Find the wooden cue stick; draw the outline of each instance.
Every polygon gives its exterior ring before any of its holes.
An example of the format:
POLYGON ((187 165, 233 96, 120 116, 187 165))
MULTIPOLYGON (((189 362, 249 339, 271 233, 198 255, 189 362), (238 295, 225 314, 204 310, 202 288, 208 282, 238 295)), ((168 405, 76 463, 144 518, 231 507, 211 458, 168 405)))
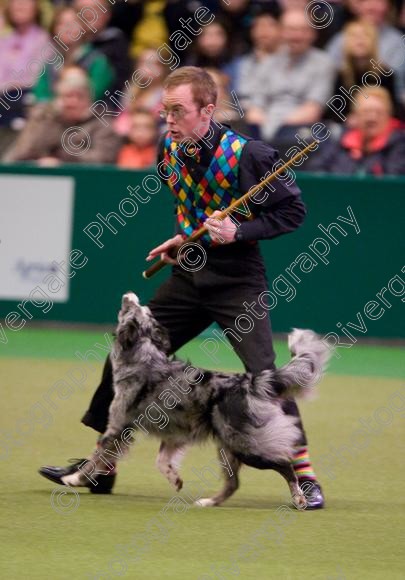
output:
MULTIPOLYGON (((238 199, 233 202, 229 207, 224 209, 215 219, 221 220, 239 206, 256 194, 265 186, 276 178, 281 173, 302 157, 306 152, 311 151, 314 145, 319 145, 319 140, 315 140, 307 146, 265 179, 251 188, 248 192, 238 199)), ((149 279, 151 277, 167 265, 167 262, 160 260, 144 271, 142 275, 145 279, 149 279)), ((200 238, 208 231, 208 227, 204 226, 196 231, 190 236, 184 240, 184 242, 180 248, 187 243, 194 242, 200 238)))

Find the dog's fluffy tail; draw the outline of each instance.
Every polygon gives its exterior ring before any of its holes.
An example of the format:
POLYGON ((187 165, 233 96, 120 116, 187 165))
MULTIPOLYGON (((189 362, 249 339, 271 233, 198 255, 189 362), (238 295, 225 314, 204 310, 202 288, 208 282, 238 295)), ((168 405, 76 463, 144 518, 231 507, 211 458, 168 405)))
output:
POLYGON ((276 384, 281 396, 306 398, 312 395, 315 387, 319 382, 323 376, 332 353, 330 347, 314 332, 310 330, 294 329, 288 336, 288 344, 292 359, 285 365, 275 371, 276 384))

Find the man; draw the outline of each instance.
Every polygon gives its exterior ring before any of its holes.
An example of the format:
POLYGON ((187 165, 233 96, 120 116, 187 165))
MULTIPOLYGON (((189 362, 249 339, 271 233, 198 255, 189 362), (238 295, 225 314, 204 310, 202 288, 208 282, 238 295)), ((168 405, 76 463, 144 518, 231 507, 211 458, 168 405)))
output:
POLYGON ((238 72, 236 82, 236 91, 243 107, 248 106, 254 97, 255 93, 261 87, 257 87, 255 81, 264 62, 279 49, 281 39, 280 28, 280 16, 281 12, 279 8, 275 8, 272 10, 268 9, 254 16, 250 28, 250 36, 252 44, 251 51, 240 57, 238 65, 238 72))
MULTIPOLYGON (((171 276, 164 282, 148 305, 156 318, 168 331, 173 353, 215 321, 220 325, 247 369, 253 373, 273 368, 275 356, 267 308, 255 306, 255 327, 241 339, 229 331, 238 316, 257 301, 259 295, 267 290, 264 264, 257 243, 258 239, 269 239, 294 230, 302 223, 306 212, 296 185, 288 187, 277 180, 269 193, 263 188, 260 198, 264 202, 252 204, 250 218, 236 226, 234 217, 217 222, 215 212, 246 192, 264 176, 278 159, 276 152, 262 142, 251 140, 211 121, 217 99, 217 87, 207 71, 194 67, 182 67, 170 74, 164 84, 162 117, 166 118, 168 130, 160 146, 158 170, 175 196, 178 234, 150 251, 147 261, 159 256, 173 265, 171 276), (173 256, 181 247, 185 238, 206 222, 212 233, 203 237, 207 261, 203 268, 194 272, 183 269, 173 256)), ((108 416, 108 408, 113 396, 111 363, 107 358, 101 383, 82 422, 101 432, 105 432, 108 416)), ((311 466, 307 451, 304 431, 293 464, 301 484, 310 481, 307 496, 309 509, 322 508, 324 502, 321 490, 311 466)), ((39 473, 55 482, 63 484, 62 477, 79 469, 80 463, 66 468, 43 467, 39 473)), ((114 482, 114 474, 98 476, 98 485, 90 489, 96 493, 109 493, 114 482)), ((283 406, 286 413, 300 417, 295 401, 286 401, 283 406)))
POLYGON ((317 32, 309 23, 303 11, 291 9, 285 12, 281 18, 282 45, 279 51, 264 61, 258 72, 255 82, 255 93, 251 100, 251 106, 247 113, 247 121, 261 125, 263 140, 283 143, 286 147, 295 143, 295 134, 301 127, 308 127, 320 120, 327 101, 332 94, 335 75, 335 66, 329 56, 323 51, 313 47, 317 32))

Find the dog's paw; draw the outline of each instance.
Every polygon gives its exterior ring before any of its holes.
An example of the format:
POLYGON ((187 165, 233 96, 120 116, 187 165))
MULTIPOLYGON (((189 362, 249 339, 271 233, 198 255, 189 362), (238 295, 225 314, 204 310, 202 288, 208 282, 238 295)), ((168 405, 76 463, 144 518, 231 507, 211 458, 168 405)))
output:
POLYGON ((210 498, 202 498, 194 502, 194 505, 201 508, 208 507, 213 507, 217 505, 217 504, 214 499, 210 498))
POLYGON ((302 493, 297 493, 292 496, 292 502, 295 508, 299 510, 305 510, 307 506, 307 500, 304 494, 302 493))
POLYGON ((177 477, 174 483, 174 486, 177 492, 178 492, 182 489, 183 485, 183 480, 179 477, 177 477))
POLYGON ((78 487, 86 485, 83 483, 81 475, 79 471, 76 472, 62 477, 61 480, 62 483, 67 486, 78 487))

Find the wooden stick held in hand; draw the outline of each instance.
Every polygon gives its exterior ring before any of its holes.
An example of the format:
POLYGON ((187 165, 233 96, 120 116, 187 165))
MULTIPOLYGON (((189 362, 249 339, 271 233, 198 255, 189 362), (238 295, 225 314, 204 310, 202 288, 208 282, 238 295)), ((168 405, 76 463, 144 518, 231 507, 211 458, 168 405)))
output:
MULTIPOLYGON (((222 211, 215 219, 219 220, 223 219, 236 208, 242 205, 269 183, 308 152, 313 150, 313 145, 319 145, 319 141, 315 140, 261 182, 252 187, 248 192, 238 199, 233 202, 230 206, 222 211)), ((142 276, 146 279, 150 278, 168 264, 161 259, 143 272, 142 276)), ((181 247, 191 242, 195 242, 203 236, 208 230, 207 226, 203 226, 186 239, 178 251, 181 251, 181 247)))

